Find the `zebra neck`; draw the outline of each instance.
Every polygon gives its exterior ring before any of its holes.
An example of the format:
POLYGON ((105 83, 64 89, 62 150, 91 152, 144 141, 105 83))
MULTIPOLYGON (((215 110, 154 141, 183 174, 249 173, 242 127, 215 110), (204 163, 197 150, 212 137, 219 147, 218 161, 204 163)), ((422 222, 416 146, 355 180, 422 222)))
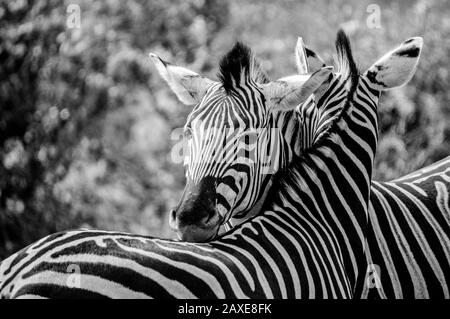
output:
POLYGON ((271 177, 267 185, 262 193, 262 195, 252 207, 251 209, 238 215, 231 219, 228 226, 234 226, 239 225, 252 218, 261 213, 263 209, 265 203, 269 192, 273 184, 273 180, 271 177))
POLYGON ((295 215, 300 219, 305 230, 312 227, 322 234, 319 238, 327 240, 325 249, 339 252, 340 258, 352 287, 356 287, 361 281, 367 269, 367 261, 365 255, 366 232, 368 225, 368 208, 373 160, 377 143, 377 99, 364 82, 350 93, 345 105, 328 130, 313 147, 306 151, 291 164, 288 169, 278 175, 280 187, 272 187, 280 190, 279 194, 273 193, 272 205, 270 209, 289 215, 295 215))

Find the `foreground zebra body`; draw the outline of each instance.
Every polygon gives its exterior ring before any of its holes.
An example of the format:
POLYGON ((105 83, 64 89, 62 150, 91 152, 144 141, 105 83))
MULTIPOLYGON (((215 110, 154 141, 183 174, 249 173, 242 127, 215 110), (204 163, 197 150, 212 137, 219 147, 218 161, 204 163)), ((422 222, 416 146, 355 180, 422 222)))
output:
MULTIPOLYGON (((376 103, 379 92, 369 76, 357 76, 346 37, 341 32, 338 43, 341 74, 335 75, 333 83, 349 88, 342 111, 333 121, 329 130, 316 144, 286 169, 277 174, 276 182, 279 192, 270 192, 262 213, 210 243, 204 244, 183 243, 123 234, 116 234, 85 231, 57 234, 43 239, 4 261, 0 266, 0 296, 7 297, 56 297, 81 296, 88 290, 88 296, 133 297, 253 297, 276 298, 283 297, 308 298, 351 297, 356 286, 362 289, 366 265, 361 237, 367 224, 367 211, 371 170, 376 144, 376 103), (67 281, 73 273, 66 273, 71 265, 80 266, 80 287, 68 288, 67 281), (369 104, 354 103, 353 96, 356 100, 370 96, 369 104), (359 212, 350 218, 344 211, 359 212)), ((418 59, 418 55, 407 59, 412 74, 418 59)), ((416 39, 408 43, 421 49, 421 41, 416 39)), ((409 79, 409 74, 396 81, 393 86, 409 79)), ((295 108, 297 98, 287 104, 295 108)))
POLYGON ((323 257, 317 253, 314 241, 300 235, 298 231, 287 232, 285 223, 297 220, 297 216, 282 216, 278 213, 268 213, 263 217, 244 225, 230 235, 208 244, 183 243, 132 235, 93 231, 79 231, 55 234, 42 240, 5 260, 0 266, 0 297, 5 298, 66 298, 70 297, 85 298, 99 297, 122 298, 330 298, 347 298, 351 296, 351 289, 344 276, 342 269, 331 269, 325 281, 322 277, 323 257), (315 286, 322 278, 323 286, 315 286), (81 273, 71 273, 77 269, 81 273))

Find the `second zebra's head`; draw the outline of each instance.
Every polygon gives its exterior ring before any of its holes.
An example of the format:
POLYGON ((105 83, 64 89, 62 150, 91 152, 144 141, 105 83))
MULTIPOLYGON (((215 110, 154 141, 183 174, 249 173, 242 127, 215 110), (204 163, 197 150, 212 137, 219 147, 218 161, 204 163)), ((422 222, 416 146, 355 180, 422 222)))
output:
POLYGON ((185 156, 187 182, 182 196, 176 208, 171 212, 170 223, 182 240, 195 241, 206 241, 216 236, 220 226, 225 224, 231 216, 241 213, 245 214, 255 206, 268 184, 272 173, 277 170, 283 155, 283 139, 277 127, 277 114, 293 110, 300 104, 306 101, 328 78, 331 72, 331 67, 323 67, 312 74, 291 76, 270 82, 250 49, 238 42, 220 61, 219 81, 213 81, 185 68, 173 65, 152 54, 150 56, 162 78, 166 81, 181 102, 193 107, 184 127, 188 152, 185 156))

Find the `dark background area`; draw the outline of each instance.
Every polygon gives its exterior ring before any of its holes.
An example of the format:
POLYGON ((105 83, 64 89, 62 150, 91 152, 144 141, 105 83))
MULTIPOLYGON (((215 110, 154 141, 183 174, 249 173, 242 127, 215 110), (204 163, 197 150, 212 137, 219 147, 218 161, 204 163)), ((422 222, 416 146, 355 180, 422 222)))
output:
POLYGON ((138 0, 72 1, 50 0, 0 0, 0 260, 35 240, 52 232, 82 227, 124 231, 166 237, 173 236, 168 228, 167 213, 177 202, 184 184, 183 167, 171 159, 170 153, 175 142, 171 137, 173 130, 182 126, 190 109, 178 102, 162 81, 148 58, 149 51, 215 79, 219 58, 239 39, 251 46, 272 78, 295 73, 294 52, 297 36, 302 36, 306 44, 331 63, 334 51, 333 42, 338 27, 342 25, 351 38, 357 60, 363 70, 380 56, 410 36, 423 36, 424 48, 417 72, 408 85, 384 94, 380 104, 380 138, 374 178, 384 180, 392 179, 434 162, 450 154, 450 73, 450 4, 446 1, 377 1, 375 10, 379 10, 379 22, 373 15, 372 1, 349 0, 345 1, 302 1, 138 0), (73 27, 73 4, 80 7, 80 27, 73 27))

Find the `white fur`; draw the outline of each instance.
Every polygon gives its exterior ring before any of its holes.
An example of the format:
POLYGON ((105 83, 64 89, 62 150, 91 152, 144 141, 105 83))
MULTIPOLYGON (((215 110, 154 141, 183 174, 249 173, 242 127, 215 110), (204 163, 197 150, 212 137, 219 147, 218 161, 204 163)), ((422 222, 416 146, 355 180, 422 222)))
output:
POLYGON ((177 96, 181 102, 187 105, 193 105, 200 102, 203 97, 210 86, 214 84, 214 81, 202 77, 198 74, 188 69, 181 67, 168 64, 164 64, 162 60, 157 55, 150 53, 150 57, 162 78, 166 81, 172 90, 177 96))
POLYGON ((331 67, 325 67, 316 72, 311 75, 297 75, 283 78, 279 80, 269 83, 264 86, 264 92, 266 97, 274 109, 283 110, 291 110, 308 99, 322 84, 323 82, 327 80, 333 68, 331 67))
POLYGON ((371 75, 370 79, 374 80, 373 83, 379 90, 386 90, 398 87, 403 85, 409 81, 415 72, 419 60, 423 42, 422 38, 418 37, 406 41, 396 48, 386 54, 376 62, 366 71, 365 75, 367 76, 371 75), (419 49, 419 53, 416 57, 401 56, 397 53, 404 51, 413 50, 414 49, 419 49))

